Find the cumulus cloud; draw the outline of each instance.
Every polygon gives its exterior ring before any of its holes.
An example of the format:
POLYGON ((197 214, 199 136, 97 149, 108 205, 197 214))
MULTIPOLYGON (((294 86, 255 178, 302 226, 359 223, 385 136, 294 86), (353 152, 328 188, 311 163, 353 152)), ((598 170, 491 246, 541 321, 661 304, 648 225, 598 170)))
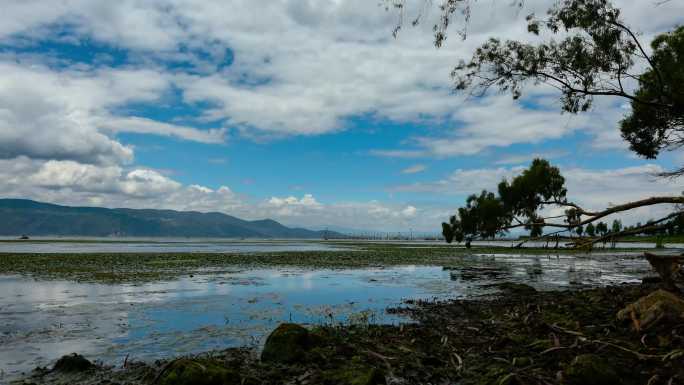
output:
MULTIPOLYGON (((467 41, 451 41, 440 50, 433 49, 431 23, 440 15, 433 11, 417 28, 404 28, 397 39, 390 37, 398 16, 367 0, 327 1, 280 0, 258 3, 248 0, 223 1, 175 0, 93 2, 89 0, 35 1, 6 0, 0 19, 0 42, 9 47, 53 40, 68 44, 95 42, 126 53, 125 65, 112 69, 107 62, 84 63, 20 53, 0 55, 0 177, 0 194, 74 204, 89 202, 110 206, 150 207, 220 211, 250 218, 270 216, 303 224, 330 224, 371 228, 404 227, 420 221, 426 227, 445 211, 408 203, 358 202, 321 203, 311 195, 251 200, 225 186, 217 188, 182 184, 156 170, 133 165, 134 149, 116 137, 118 133, 129 132, 160 135, 204 143, 223 143, 228 129, 234 127, 247 136, 272 135, 319 135, 345 129, 346 119, 358 117, 413 123, 437 123, 438 129, 406 141, 407 148, 380 148, 370 153, 381 156, 409 158, 475 155, 492 148, 501 149, 517 143, 536 143, 565 137, 581 129, 592 136, 594 148, 624 149, 614 125, 622 114, 621 106, 605 100, 593 115, 560 116, 549 91, 534 89, 527 96, 536 108, 513 102, 507 94, 463 101, 452 95, 448 75, 453 65, 489 36, 528 38, 523 17, 533 11, 543 14, 550 2, 541 0, 525 1, 525 9, 475 2, 467 41), (127 113, 127 105, 161 103, 170 92, 194 108, 182 125, 127 113), (219 128, 209 130, 192 127, 193 119, 219 128)), ((673 184, 648 181, 646 170, 601 170, 563 169, 581 198, 589 205, 604 205, 605 196, 625 200, 637 195, 678 190, 673 184)), ((467 194, 517 173, 517 167, 457 171, 442 180, 397 187, 397 191, 467 194)), ((646 39, 678 23, 684 10, 683 2, 670 2, 655 8, 650 2, 617 1, 627 19, 646 39)), ((409 2, 409 11, 421 3, 409 2)))
MULTIPOLYGON (((474 3, 466 42, 455 39, 439 50, 432 48, 432 24, 440 17, 437 9, 425 13, 422 24, 414 28, 405 27, 395 40, 390 33, 397 23, 397 14, 365 0, 303 2, 298 0, 283 0, 257 4, 248 0, 222 1, 176 0, 96 2, 85 0, 65 0, 60 2, 12 1, 4 5, 0 21, 0 40, 29 42, 52 39, 56 29, 60 31, 58 38, 73 42, 91 40, 128 50, 132 61, 152 68, 145 76, 123 72, 106 87, 81 93, 83 97, 123 97, 119 104, 131 98, 129 88, 147 90, 147 100, 158 98, 159 89, 144 87, 152 82, 170 82, 182 93, 183 101, 203 104, 199 118, 239 128, 248 137, 265 133, 279 135, 315 135, 344 129, 347 118, 363 115, 406 122, 436 119, 447 124, 447 131, 434 136, 414 138, 415 150, 381 150, 377 153, 389 156, 446 156, 475 154, 488 147, 505 147, 514 143, 533 143, 566 135, 582 123, 558 121, 558 110, 529 111, 510 101, 510 97, 488 98, 480 103, 462 103, 451 95, 448 74, 458 59, 467 58, 476 46, 490 36, 523 39, 533 38, 526 31, 523 16, 532 12, 543 14, 550 4, 546 0, 526 1, 522 10, 503 4, 474 3), (179 63, 185 66, 169 69, 160 63, 179 63)), ((647 38, 678 23, 683 6, 677 1, 657 6, 625 1, 616 1, 628 22, 647 38)), ((177 136, 183 139, 214 143, 223 139, 224 131, 202 132, 193 129, 134 119, 108 123, 117 131, 125 130, 125 122, 131 131, 177 136)), ((609 130, 596 130, 597 144, 614 147, 616 136, 605 137, 604 132, 612 131, 616 119, 610 115, 609 130)), ((407 15, 417 12, 423 4, 422 0, 405 4, 407 15)), ((57 110, 52 117, 66 118, 73 109, 72 105, 57 110)), ((104 143, 100 146, 116 147, 118 143, 104 143)), ((106 136, 92 139, 106 142, 106 136)))
POLYGON ((156 170, 143 168, 126 169, 116 165, 84 164, 69 160, 59 161, 55 160, 45 161, 21 157, 10 160, 0 160, 0 196, 26 198, 68 205, 92 205, 110 207, 149 208, 219 212, 247 219, 271 218, 287 224, 319 228, 329 226, 390 230, 401 230, 409 227, 431 229, 436 225, 426 216, 418 215, 420 209, 412 205, 400 204, 386 204, 378 201, 321 203, 311 194, 306 193, 299 197, 293 196, 282 197, 274 196, 267 199, 257 199, 236 193, 226 185, 215 189, 197 184, 184 185, 156 170))
POLYGON ((305 194, 301 199, 291 196, 285 198, 273 197, 270 198, 263 207, 271 208, 272 212, 282 217, 288 217, 301 216, 319 210, 323 209, 323 206, 314 198, 312 194, 305 194))
MULTIPOLYGON (((22 177, 15 176, 5 188, 24 189, 43 189, 54 192, 61 191, 65 193, 108 194, 145 198, 152 198, 171 193, 179 189, 181 185, 158 172, 150 169, 135 169, 127 171, 118 166, 104 166, 78 163, 74 161, 60 161, 52 160, 44 162, 34 161, 24 158, 13 161, 24 166, 22 177)), ((3 163, 10 163, 10 161, 3 161, 3 163)))
POLYGON ((65 70, 56 71, 44 66, 26 66, 21 63, 0 63, 0 72, 4 73, 0 81, 0 158, 8 159, 23 156, 38 159, 71 160, 79 162, 106 164, 127 164, 133 160, 133 148, 116 140, 112 135, 121 132, 131 132, 171 136, 193 141, 208 143, 219 143, 224 141, 225 129, 205 130, 154 121, 134 116, 120 117, 113 115, 110 110, 128 103, 157 101, 170 86, 169 82, 161 73, 143 69, 100 69, 96 71, 65 70))

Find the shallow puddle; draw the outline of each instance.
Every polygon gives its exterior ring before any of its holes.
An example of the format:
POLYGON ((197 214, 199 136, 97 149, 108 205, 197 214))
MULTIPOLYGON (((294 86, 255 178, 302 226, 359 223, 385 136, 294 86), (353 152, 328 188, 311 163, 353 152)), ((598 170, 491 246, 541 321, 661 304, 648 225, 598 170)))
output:
POLYGON ((555 255, 534 256, 506 255, 477 255, 469 257, 464 267, 420 266, 396 266, 384 268, 332 270, 320 269, 264 269, 202 274, 162 283, 112 285, 75 283, 70 281, 37 281, 23 276, 0 276, 0 358, 1 382, 38 366, 51 365, 60 355, 77 352, 112 365, 121 365, 126 357, 130 360, 148 360, 240 345, 259 345, 266 334, 279 323, 287 321, 313 324, 332 323, 397 323, 410 321, 384 312, 385 308, 401 304, 402 300, 474 296, 491 292, 490 284, 502 281, 524 282, 541 289, 591 286, 638 281, 650 271, 647 262, 629 255, 622 256, 595 254, 591 256, 555 255))

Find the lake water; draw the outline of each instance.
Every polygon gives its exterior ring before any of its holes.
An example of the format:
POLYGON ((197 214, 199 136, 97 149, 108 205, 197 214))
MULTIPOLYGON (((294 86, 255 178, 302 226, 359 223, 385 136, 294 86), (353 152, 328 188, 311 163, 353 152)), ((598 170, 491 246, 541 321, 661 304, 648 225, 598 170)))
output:
MULTIPOLYGON (((0 253, 134 253, 138 252, 171 253, 240 253, 263 252, 312 251, 332 251, 346 249, 345 244, 352 248, 359 241, 337 241, 329 243, 318 240, 249 240, 227 239, 177 238, 109 238, 95 237, 76 240, 62 239, 56 239, 52 237, 38 237, 25 241, 17 241, 15 237, 0 237, 0 253)), ((420 247, 447 246, 443 241, 361 241, 372 243, 401 245, 405 247, 420 247)), ((619 242, 615 244, 615 249, 636 248, 641 249, 654 248, 656 244, 637 242, 619 242)), ((514 247, 518 241, 474 241, 474 245, 483 246, 514 247)), ((544 247, 546 242, 528 242, 526 247, 544 247)), ((684 249, 684 244, 665 244, 667 248, 684 249)), ((598 245, 596 250, 603 250, 602 245, 598 245)))
POLYGON ((439 266, 406 266, 366 269, 320 270, 302 269, 272 269, 242 270, 194 276, 171 281, 136 285, 130 284, 111 285, 78 283, 58 280, 38 281, 22 276, 0 276, 0 377, 1 383, 37 366, 51 365, 61 355, 76 352, 112 365, 121 365, 127 355, 131 360, 151 360, 172 355, 188 354, 246 344, 258 346, 277 323, 289 321, 313 324, 334 323, 397 323, 410 321, 385 313, 386 307, 400 305, 404 299, 469 297, 493 292, 490 283, 501 281, 525 282, 540 289, 571 288, 626 282, 637 282, 650 271, 646 262, 628 253, 621 255, 596 253, 588 256, 471 255, 466 268, 446 269, 439 266))
POLYGON ((40 241, 0 242, 0 252, 11 253, 151 253, 233 253, 270 252, 309 251, 330 251, 339 250, 343 248, 321 242, 266 241, 253 241, 187 240, 162 240, 106 241, 98 239, 85 241, 58 241, 50 240, 40 241))

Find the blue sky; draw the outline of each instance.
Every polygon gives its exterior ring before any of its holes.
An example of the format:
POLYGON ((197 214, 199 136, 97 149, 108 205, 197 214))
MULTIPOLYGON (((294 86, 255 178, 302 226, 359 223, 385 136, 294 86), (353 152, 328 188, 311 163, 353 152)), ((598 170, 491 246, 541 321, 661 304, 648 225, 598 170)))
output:
MULTIPOLYGON (((430 13, 422 26, 404 29, 395 40, 390 34, 399 16, 365 0, 277 1, 261 4, 250 1, 137 1, 97 2, 74 0, 57 3, 46 1, 9 1, 0 19, 0 176, 5 180, 0 195, 35 199, 65 204, 117 207, 149 207, 222 212, 250 219, 270 217, 291 225, 401 231, 411 228, 434 232, 470 192, 494 187, 501 178, 513 176, 535 156, 548 158, 565 172, 572 199, 595 208, 621 201, 684 190, 678 181, 653 179, 652 173, 682 164, 682 153, 667 153, 657 160, 638 159, 629 152, 615 127, 625 110, 624 100, 598 99, 592 112, 579 115, 560 114, 556 93, 545 87, 531 87, 520 102, 507 95, 490 94, 477 99, 451 92, 450 68, 489 36, 528 40, 523 16, 531 12, 542 13, 552 1, 526 1, 524 12, 502 5, 476 2, 466 41, 454 37, 438 51, 432 45, 430 13)), ((675 1, 661 6, 622 1, 623 16, 647 40, 681 22, 682 5, 675 1)))

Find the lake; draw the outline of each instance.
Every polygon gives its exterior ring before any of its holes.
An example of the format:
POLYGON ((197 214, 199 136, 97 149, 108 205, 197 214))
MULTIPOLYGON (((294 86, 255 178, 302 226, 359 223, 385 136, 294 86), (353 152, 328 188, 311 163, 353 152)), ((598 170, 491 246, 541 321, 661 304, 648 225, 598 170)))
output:
POLYGON ((130 360, 152 360, 173 355, 188 354, 240 345, 260 346, 268 332, 281 322, 294 322, 312 324, 337 323, 398 323, 411 321, 385 312, 386 307, 401 305, 404 299, 460 298, 489 294, 495 290, 489 285, 501 281, 529 283, 539 289, 574 288, 638 281, 651 271, 648 264, 635 253, 595 253, 591 255, 496 255, 478 254, 470 256, 464 267, 446 268, 439 266, 395 266, 384 268, 346 269, 269 268, 224 270, 162 282, 139 284, 98 284, 56 280, 35 280, 29 277, 13 275, 0 275, 0 369, 3 374, 0 383, 39 366, 51 365, 61 355, 76 352, 105 363, 120 366, 126 357, 130 360))
POLYGON ((190 239, 136 238, 112 241, 107 239, 99 238, 73 240, 56 240, 48 238, 44 240, 10 241, 0 242, 0 253, 138 253, 239 253, 262 252, 313 251, 332 251, 344 249, 334 245, 321 242, 309 241, 271 241, 257 240, 253 241, 205 239, 190 239))
MULTIPOLYGON (((74 239, 56 239, 52 237, 36 237, 29 240, 19 241, 14 237, 0 237, 0 253, 146 253, 240 253, 263 252, 312 251, 332 251, 348 249, 359 242, 355 240, 339 240, 331 243, 318 240, 250 240, 228 239, 176 238, 115 238, 97 237, 74 239)), ((423 247, 446 246, 445 241, 360 241, 366 243, 394 245, 398 244, 407 247, 423 247)), ((655 247, 654 243, 632 242, 616 242, 615 249, 646 249, 655 247)), ((516 245, 518 241, 475 241, 472 245, 481 246, 512 247, 516 245)), ((546 242, 528 242, 526 247, 544 247, 546 242)), ((684 249, 684 244, 666 244, 665 247, 684 249)), ((599 243, 596 250, 610 250, 610 244, 606 249, 599 243)), ((463 245, 454 245, 459 248, 463 245)))

